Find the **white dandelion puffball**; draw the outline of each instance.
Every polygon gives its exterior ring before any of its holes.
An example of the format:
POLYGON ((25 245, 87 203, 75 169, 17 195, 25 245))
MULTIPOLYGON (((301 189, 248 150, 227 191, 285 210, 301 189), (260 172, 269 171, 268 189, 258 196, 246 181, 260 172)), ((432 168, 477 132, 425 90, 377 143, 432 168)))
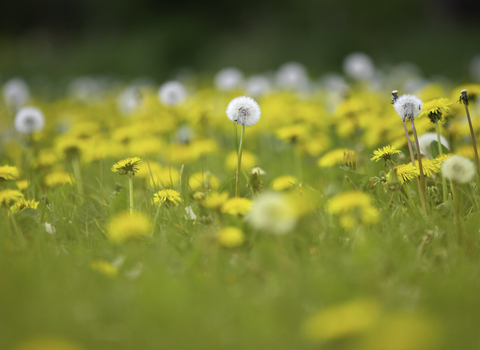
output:
POLYGON ((278 71, 276 75, 276 83, 279 88, 291 90, 304 91, 308 89, 310 83, 307 70, 303 64, 296 62, 290 62, 281 66, 278 71))
POLYGON ((224 91, 231 91, 235 89, 240 87, 243 83, 243 74, 241 70, 237 68, 232 67, 228 67, 220 70, 216 75, 214 81, 215 86, 217 90, 224 91))
POLYGON ((441 170, 446 179, 459 184, 464 184, 472 181, 474 176, 475 176, 476 170, 474 163, 468 159, 461 156, 455 155, 446 159, 442 164, 441 170))
POLYGON ((124 114, 130 114, 141 106, 141 96, 140 89, 136 86, 131 86, 126 88, 125 88, 119 96, 117 103, 119 111, 124 114))
POLYGON ((248 94, 255 97, 260 96, 267 93, 271 91, 271 84, 268 78, 262 75, 255 75, 248 78, 246 84, 246 90, 248 94))
POLYGON ((295 227, 297 219, 296 218, 293 207, 284 194, 276 192, 264 192, 257 197, 254 201, 252 208, 246 216, 246 220, 253 228, 274 234, 284 234, 291 230, 295 227))
POLYGON ((24 104, 28 101, 30 97, 30 93, 29 88, 27 84, 23 79, 19 78, 13 78, 8 80, 3 87, 3 97, 8 107, 17 110, 24 104))
POLYGON ((360 52, 356 52, 350 54, 346 56, 343 62, 343 67, 344 73, 354 79, 361 80, 368 80, 372 79, 375 73, 375 68, 372 60, 367 54, 360 52))
MULTIPOLYGON (((427 133, 418 137, 418 140, 420 148, 420 153, 430 159, 432 159, 433 158, 431 150, 431 142, 434 141, 438 141, 436 133, 427 133)), ((444 136, 440 135, 440 141, 442 145, 449 149, 449 144, 447 140, 444 136)))
POLYGON ((393 106, 398 114, 402 120, 406 120, 413 119, 421 113, 422 109, 423 102, 417 97, 413 95, 401 95, 396 101, 393 106))
POLYGON ((473 80, 477 82, 480 82, 480 54, 476 54, 478 55, 474 56, 470 64, 470 75, 473 80))
POLYGON ((25 107, 20 109, 16 115, 14 123, 17 131, 24 134, 30 134, 36 131, 39 131, 43 129, 45 122, 44 116, 42 112, 38 109, 33 107, 25 107))
POLYGON ((87 76, 81 76, 75 78, 71 80, 67 88, 68 95, 75 99, 86 102, 98 101, 102 96, 105 91, 107 83, 105 79, 98 78, 87 76))
POLYGON ((227 107, 226 112, 227 116, 231 121, 236 123, 240 125, 252 126, 258 122, 261 115, 261 111, 259 106, 255 100, 250 97, 242 96, 236 98, 231 101, 227 107))
POLYGON ((187 92, 184 86, 180 82, 176 81, 170 81, 163 84, 159 89, 158 96, 161 102, 166 105, 173 106, 178 104, 184 101, 187 96, 187 92))
POLYGON ((340 75, 335 73, 325 73, 320 79, 320 83, 323 88, 327 91, 344 93, 348 88, 348 85, 344 78, 340 75))

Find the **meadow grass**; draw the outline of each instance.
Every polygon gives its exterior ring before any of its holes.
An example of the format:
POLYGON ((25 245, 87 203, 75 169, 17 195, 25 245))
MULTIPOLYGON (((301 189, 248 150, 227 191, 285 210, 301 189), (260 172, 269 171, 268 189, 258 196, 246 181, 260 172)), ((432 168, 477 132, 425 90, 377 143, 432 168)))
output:
MULTIPOLYGON (((255 228, 246 215, 231 213, 208 203, 216 193, 227 192, 230 199, 235 195, 235 168, 225 164, 228 154, 236 150, 234 133, 224 111, 228 102, 239 93, 221 94, 204 88, 179 107, 165 107, 146 91, 142 107, 127 118, 116 112, 113 98, 108 97, 90 104, 66 99, 50 102, 34 101, 46 114, 46 129, 29 139, 12 131, 13 115, 2 107, 2 164, 16 165, 28 186, 22 192, 26 199, 36 199, 38 206, 13 213, 5 203, 0 213, 0 349, 43 349, 49 341, 65 341, 48 349, 330 349, 478 349, 480 338, 477 328, 480 320, 479 209, 475 182, 458 185, 459 220, 449 193, 444 203, 442 177, 439 164, 436 174, 426 177, 428 216, 422 210, 414 180, 401 186, 392 180, 394 165, 409 163, 403 126, 390 104, 380 94, 359 88, 332 111, 328 111, 326 97, 320 93, 306 99, 291 93, 279 93, 257 99, 263 114, 259 122, 246 130, 243 151, 255 155, 255 164, 241 164, 240 197, 251 199, 255 211, 255 201, 270 190, 286 195, 295 215, 296 226, 284 234, 274 234, 255 228), (115 242, 109 230, 116 217, 130 208, 129 178, 133 185, 133 210, 146 216, 151 226, 145 235, 115 242), (147 175, 123 176, 111 171, 112 165, 124 157, 141 157, 147 175), (404 153, 392 156, 392 168, 370 160, 374 149, 393 143, 404 153), (229 249, 218 238, 219 231, 228 225, 242 229, 244 243, 229 249), (260 195, 248 188, 249 166, 258 165, 267 173, 261 176, 260 195), (153 204, 153 195, 164 188, 179 191, 181 202, 165 200, 161 205, 153 204), (178 142, 176 131, 180 125, 188 125, 196 135, 187 142, 178 142), (75 178, 70 157, 72 149, 81 155, 81 180, 75 178), (55 172, 64 172, 68 175, 57 186, 47 185, 46 176, 55 172), (352 198, 334 212, 334 197, 347 192, 352 198), (293 175, 281 191, 271 186, 282 175, 293 175), (203 172, 198 189, 191 180, 203 172), (69 132, 59 131, 62 122, 69 122, 69 132), (356 156, 345 161, 344 148, 356 156), (304 131, 291 131, 300 124, 304 131), (188 216, 187 206, 196 216, 188 216), (72 141, 66 147, 63 138, 72 141)), ((461 154, 473 156, 459 107, 442 127, 461 154)), ((415 122, 419 134, 437 128, 423 119, 415 122)), ((18 189, 14 181, 2 181, 0 189, 18 189)))

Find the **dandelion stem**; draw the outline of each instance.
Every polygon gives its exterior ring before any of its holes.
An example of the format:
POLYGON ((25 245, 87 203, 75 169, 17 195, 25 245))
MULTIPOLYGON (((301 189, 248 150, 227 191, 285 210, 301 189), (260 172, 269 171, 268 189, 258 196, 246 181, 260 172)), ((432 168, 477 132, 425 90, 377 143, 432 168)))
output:
POLYGON ((245 129, 245 125, 242 125, 242 127, 239 144, 238 153, 238 159, 236 175, 236 179, 235 196, 238 197, 239 197, 239 181, 240 176, 239 176, 241 169, 242 150, 244 133, 245 129))
POLYGON ((130 175, 128 176, 129 180, 129 209, 131 215, 133 212, 133 206, 134 208, 133 199, 133 176, 130 175))
POLYGON ((480 196, 480 162, 477 147, 475 134, 473 128, 469 111, 468 107, 468 103, 464 103, 465 108, 470 129, 473 147, 475 155, 477 170, 478 177, 477 180, 477 185, 480 196))
POLYGON ((81 175, 80 165, 78 156, 74 156, 72 160, 72 165, 74 173, 77 186, 77 189, 79 194, 82 199, 84 198, 84 192, 83 183, 81 175))
POLYGON ((423 171, 423 166, 421 156, 420 148, 417 135, 416 129, 415 127, 413 118, 411 119, 410 119, 414 137, 416 148, 417 157, 419 166, 421 184, 424 195, 426 195, 426 188, 425 179, 423 171))
MULTIPOLYGON (((403 124, 406 136, 409 151, 411 160, 413 166, 415 166, 415 160, 414 158, 412 144, 409 135, 405 120, 403 120, 403 124)), ((428 214, 425 203, 423 195, 423 192, 420 186, 420 182, 419 182, 418 178, 416 178, 417 188, 418 194, 419 192, 419 197, 421 204, 422 208, 426 214, 428 214)))
POLYGON ((476 139, 472 124, 470 115, 469 111, 468 106, 467 104, 464 104, 470 129, 475 156, 477 168, 477 172, 480 176, 480 162, 477 147, 476 143, 476 139))
MULTIPOLYGON (((435 120, 436 130, 437 136, 437 140, 439 155, 443 154, 442 149, 441 139, 440 136, 440 132, 438 124, 438 120, 435 120)), ((443 198, 443 202, 446 202, 447 200, 447 189, 446 180, 444 176, 442 174, 442 178, 443 198)))
POLYGON ((463 221, 461 215, 461 204, 459 196, 458 188, 456 183, 452 181, 451 183, 452 187, 453 197, 453 203, 455 215, 455 219, 457 224, 457 236, 458 244, 460 245, 462 244, 463 230, 463 221))

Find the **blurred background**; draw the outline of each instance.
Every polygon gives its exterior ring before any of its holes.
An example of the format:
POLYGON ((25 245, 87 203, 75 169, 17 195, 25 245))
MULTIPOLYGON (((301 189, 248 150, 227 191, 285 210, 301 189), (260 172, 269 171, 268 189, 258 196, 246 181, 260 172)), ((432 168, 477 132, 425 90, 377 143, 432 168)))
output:
POLYGON ((425 75, 441 74, 451 79, 462 81, 469 80, 469 65, 473 57, 480 52, 480 1, 476 0, 413 0, 395 1, 375 0, 366 2, 355 0, 328 1, 310 0, 271 0, 263 1, 245 0, 240 3, 231 1, 213 0, 206 2, 194 0, 172 1, 140 0, 43 0, 1 1, 0 8, 0 80, 20 75, 28 79, 42 79, 59 80, 81 75, 109 75, 129 79, 145 76, 161 81, 170 78, 179 72, 214 72, 225 66, 235 66, 249 74, 271 70, 288 61, 298 61, 306 66, 311 76, 316 77, 328 71, 341 71, 343 57, 352 52, 361 51, 370 55, 377 66, 384 67, 406 61, 416 63, 425 75))

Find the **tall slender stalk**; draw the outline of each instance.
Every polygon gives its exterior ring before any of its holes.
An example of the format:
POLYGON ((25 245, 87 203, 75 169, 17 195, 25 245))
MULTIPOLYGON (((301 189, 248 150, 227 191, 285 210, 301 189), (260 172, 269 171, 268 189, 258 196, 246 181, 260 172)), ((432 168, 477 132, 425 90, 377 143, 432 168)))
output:
POLYGON ((241 133, 240 138, 238 150, 238 159, 237 166, 236 177, 235 196, 238 197, 239 197, 239 176, 241 169, 242 151, 243 141, 245 129, 245 125, 242 125, 241 133))
MULTIPOLYGON (((441 139, 440 136, 440 132, 438 124, 438 120, 435 120, 436 130, 437 135, 437 139, 438 149, 439 155, 443 154, 442 149, 441 139)), ((442 179, 443 197, 443 201, 446 202, 448 197, 447 196, 447 189, 446 180, 444 176, 442 174, 442 179)))
POLYGON ((464 233, 463 224, 463 220, 461 216, 461 204, 459 196, 458 188, 456 183, 452 181, 451 183, 452 187, 453 197, 453 203, 455 215, 455 219, 457 226, 457 236, 458 244, 461 245, 462 243, 462 238, 464 233))
POLYGON ((129 180, 129 209, 131 215, 133 212, 134 205, 133 200, 133 176, 130 175, 128 176, 129 180))
POLYGON ((81 198, 84 199, 84 194, 83 181, 81 176, 81 172, 79 158, 78 156, 74 156, 72 159, 72 165, 75 177, 78 192, 81 198))
MULTIPOLYGON (((413 153, 413 149, 405 121, 403 119, 403 124, 406 136, 408 146, 411 160, 413 166, 415 166, 415 161, 413 153)), ((418 178, 416 178, 417 188, 418 193, 422 208, 428 216, 428 212, 425 203, 422 189, 421 188, 420 183, 418 178)))
POLYGON ((468 106, 468 101, 467 90, 462 90, 461 93, 460 101, 464 104, 470 129, 473 147, 475 155, 476 164, 478 177, 477 178, 477 186, 480 196, 480 163, 477 146, 476 141, 476 139, 472 124, 468 106))
POLYGON ((413 118, 410 118, 412 128, 416 147, 417 158, 419 166, 420 175, 420 179, 424 195, 426 196, 426 188, 425 179, 423 171, 423 166, 421 156, 420 148, 417 135, 416 129, 415 127, 413 118))
POLYGON ((477 167, 477 171, 480 175, 480 162, 477 148, 476 141, 475 133, 474 132, 468 107, 468 104, 465 104, 465 108, 470 129, 473 146, 474 151, 475 155, 476 163, 477 167))

